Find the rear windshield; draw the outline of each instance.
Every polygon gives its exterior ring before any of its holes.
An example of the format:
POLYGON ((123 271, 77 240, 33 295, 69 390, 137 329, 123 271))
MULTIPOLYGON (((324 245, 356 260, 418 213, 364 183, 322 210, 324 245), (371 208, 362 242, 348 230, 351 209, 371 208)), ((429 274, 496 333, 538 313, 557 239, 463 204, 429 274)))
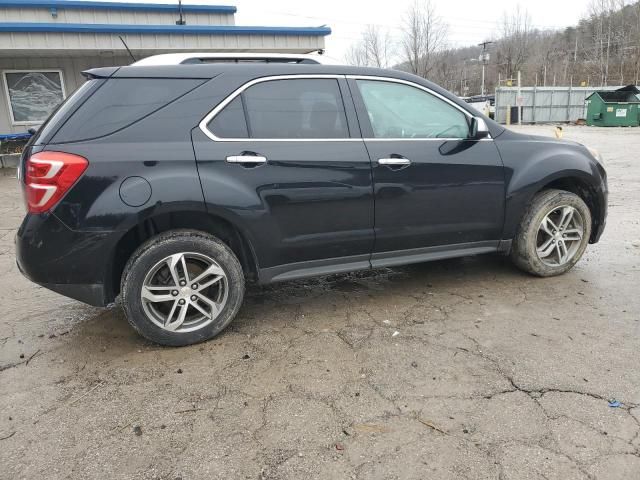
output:
POLYGON ((121 79, 110 79, 85 102, 54 136, 51 143, 65 143, 92 139, 108 135, 129 126, 161 108, 201 84, 204 80, 184 79, 154 79, 144 78, 138 79, 125 78, 121 79))

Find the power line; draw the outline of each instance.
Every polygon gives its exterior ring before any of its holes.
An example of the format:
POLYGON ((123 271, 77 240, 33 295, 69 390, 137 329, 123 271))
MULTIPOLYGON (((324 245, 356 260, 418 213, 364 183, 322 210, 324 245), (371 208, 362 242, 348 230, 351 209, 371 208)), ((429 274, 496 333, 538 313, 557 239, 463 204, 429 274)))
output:
MULTIPOLYGON (((402 29, 401 26, 376 23, 376 22, 357 21, 331 16, 318 16, 297 14, 295 13, 258 9, 265 13, 326 22, 333 24, 349 24, 353 25, 366 26, 370 25, 383 28, 392 29, 402 29)), ((504 25, 515 26, 517 22, 510 22, 503 19, 493 20, 471 19, 452 17, 440 17, 443 22, 450 25, 456 25, 456 22, 469 23, 472 25, 458 24, 461 28, 469 28, 486 29, 488 24, 495 25, 499 27, 504 25)), ((563 29, 574 25, 558 25, 544 24, 528 23, 529 27, 541 29, 563 29)))

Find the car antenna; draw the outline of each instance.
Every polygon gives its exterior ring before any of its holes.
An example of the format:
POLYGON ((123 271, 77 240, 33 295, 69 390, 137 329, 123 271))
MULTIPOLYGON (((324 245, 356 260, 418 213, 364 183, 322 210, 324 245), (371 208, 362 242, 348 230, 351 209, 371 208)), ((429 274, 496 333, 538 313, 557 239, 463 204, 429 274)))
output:
POLYGON ((138 61, 137 60, 122 37, 123 36, 119 36, 119 38, 134 62, 138 61))

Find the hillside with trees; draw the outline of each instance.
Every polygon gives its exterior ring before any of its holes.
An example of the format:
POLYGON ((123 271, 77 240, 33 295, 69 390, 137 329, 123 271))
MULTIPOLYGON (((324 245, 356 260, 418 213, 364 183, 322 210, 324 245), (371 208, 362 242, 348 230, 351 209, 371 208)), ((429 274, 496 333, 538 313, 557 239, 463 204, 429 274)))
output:
MULTIPOLYGON (((549 86, 553 85, 596 86, 638 84, 640 75, 640 1, 616 0, 590 0, 585 17, 576 25, 559 30, 544 30, 533 27, 530 14, 519 6, 502 14, 495 38, 487 38, 488 44, 485 51, 485 90, 492 93, 498 85, 515 84, 517 72, 521 71, 523 85, 549 86)), ((406 12, 396 35, 380 26, 370 25, 365 28, 359 41, 352 45, 346 57, 347 62, 355 65, 399 68, 427 78, 460 95, 480 94, 483 46, 450 47, 447 34, 448 30, 447 20, 439 15, 432 0, 417 0, 406 12)))

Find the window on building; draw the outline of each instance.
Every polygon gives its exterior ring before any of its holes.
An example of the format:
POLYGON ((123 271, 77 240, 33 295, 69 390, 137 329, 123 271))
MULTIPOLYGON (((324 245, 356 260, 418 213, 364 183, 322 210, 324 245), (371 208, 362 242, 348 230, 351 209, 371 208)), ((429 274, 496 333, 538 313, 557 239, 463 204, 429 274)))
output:
POLYGON ((36 124, 44 122, 48 117, 65 98, 62 72, 49 70, 35 71, 12 71, 4 71, 6 92, 10 109, 12 124, 36 124))
POLYGON ((368 114, 375 138, 467 138, 469 133, 469 126, 466 115, 450 104, 425 91, 415 87, 398 83, 373 80, 357 80, 368 114))

